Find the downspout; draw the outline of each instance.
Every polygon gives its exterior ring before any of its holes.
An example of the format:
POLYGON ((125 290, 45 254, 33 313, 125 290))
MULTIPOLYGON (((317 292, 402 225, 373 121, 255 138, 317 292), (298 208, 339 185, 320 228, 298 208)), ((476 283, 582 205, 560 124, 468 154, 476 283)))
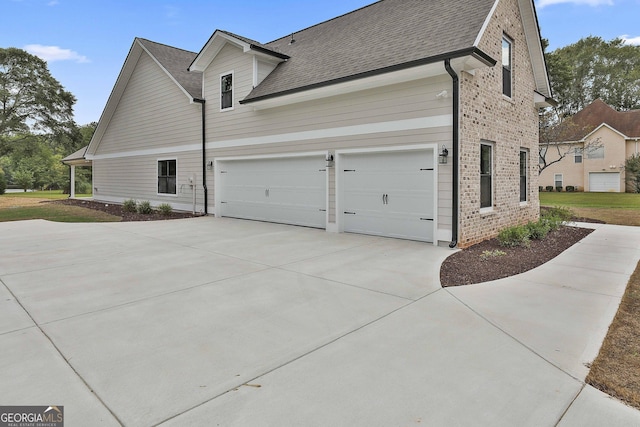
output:
POLYGON ((450 248, 455 248, 458 243, 459 200, 459 157, 458 153, 459 149, 459 77, 451 66, 450 59, 445 59, 444 64, 446 70, 452 78, 453 92, 453 118, 452 141, 452 157, 453 161, 452 166, 452 228, 452 239, 449 245, 450 248))
POLYGON ((202 169, 203 183, 204 205, 204 215, 208 214, 208 190, 207 186, 206 163, 206 129, 205 100, 201 99, 194 98, 193 101, 201 104, 202 126, 202 169))

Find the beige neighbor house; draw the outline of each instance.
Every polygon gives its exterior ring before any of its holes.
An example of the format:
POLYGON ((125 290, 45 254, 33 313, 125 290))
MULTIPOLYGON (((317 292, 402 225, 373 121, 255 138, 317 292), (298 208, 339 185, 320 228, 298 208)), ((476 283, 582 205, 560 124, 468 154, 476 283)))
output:
POLYGON ((198 54, 141 39, 135 39, 85 156, 93 162, 94 199, 119 203, 130 198, 170 204, 177 210, 195 210, 215 215, 315 227, 333 232, 353 232, 417 240, 463 247, 496 235, 503 227, 536 219, 539 211, 537 161, 538 143, 538 108, 547 105, 551 96, 533 0, 384 0, 265 44, 217 29, 198 54))
MULTIPOLYGON (((600 192, 624 192, 626 188, 624 166, 626 158, 640 152, 640 110, 636 110, 620 112, 598 99, 573 116, 567 123, 555 139, 561 139, 549 145, 545 158, 548 164, 559 159, 563 154, 567 155, 556 163, 550 165, 540 173, 540 186, 560 187, 564 190, 569 186, 574 186, 576 191, 600 192)), ((542 151, 546 148, 541 145, 542 151)))

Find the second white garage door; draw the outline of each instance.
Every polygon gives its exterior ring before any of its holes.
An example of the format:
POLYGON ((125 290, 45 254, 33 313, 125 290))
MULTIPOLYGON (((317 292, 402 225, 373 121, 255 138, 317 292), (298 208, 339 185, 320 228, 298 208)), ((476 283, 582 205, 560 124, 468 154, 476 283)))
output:
POLYGON ((589 192, 620 192, 620 173, 616 172, 612 173, 606 172, 589 172, 589 192))
POLYGON ((344 231, 432 242, 434 238, 435 211, 434 190, 434 159, 433 150, 342 154, 340 160, 340 213, 342 217, 344 231))
POLYGON ((295 157, 218 161, 216 177, 217 181, 218 216, 224 216, 322 228, 326 228, 326 162, 324 156, 312 156, 310 157, 295 157))

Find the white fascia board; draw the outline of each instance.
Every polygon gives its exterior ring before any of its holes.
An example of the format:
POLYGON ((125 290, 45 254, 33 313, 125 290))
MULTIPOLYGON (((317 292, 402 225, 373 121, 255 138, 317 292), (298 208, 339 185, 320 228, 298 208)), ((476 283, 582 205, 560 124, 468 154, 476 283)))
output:
POLYGON ((243 41, 216 30, 205 46, 196 57, 190 66, 188 71, 196 71, 203 72, 215 58, 222 49, 226 43, 230 43, 240 48, 245 52, 250 49, 250 45, 243 41))
POLYGON ((581 142, 585 142, 597 132, 604 127, 608 128, 609 129, 615 133, 619 135, 626 140, 630 138, 616 129, 612 127, 606 123, 603 123, 597 127, 591 132, 584 137, 581 141, 581 142))
MULTIPOLYGON (((272 108, 345 94, 406 82, 447 74, 442 61, 414 67, 334 84, 281 96, 250 102, 243 104, 258 110, 272 108)), ((456 68, 467 71, 487 66, 469 55, 468 57, 458 58, 452 61, 456 68)))
POLYGON ((499 0, 495 0, 493 5, 489 13, 485 19, 481 28, 481 29, 476 38, 473 45, 475 47, 479 47, 479 44, 486 31, 487 28, 494 14, 499 2, 499 0))
POLYGON ((546 67, 537 17, 533 0, 518 0, 520 10, 523 22, 525 36, 534 74, 534 78, 536 86, 536 90, 551 99, 552 94, 550 84, 546 67))

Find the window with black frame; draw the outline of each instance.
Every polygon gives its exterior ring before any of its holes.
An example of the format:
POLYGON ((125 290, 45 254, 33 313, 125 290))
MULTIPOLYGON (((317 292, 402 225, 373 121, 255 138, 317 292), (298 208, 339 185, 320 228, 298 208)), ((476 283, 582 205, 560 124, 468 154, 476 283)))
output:
POLYGON ((502 57, 503 79, 503 94, 511 99, 512 95, 512 41, 504 35, 502 42, 502 57))
POLYGON ((174 159, 170 160, 158 160, 158 194, 176 194, 176 179, 177 161, 174 159))
POLYGON ((528 175, 527 170, 528 156, 528 152, 525 150, 521 150, 520 153, 520 202, 527 202, 527 179, 528 175))
POLYGON ((493 199, 492 194, 492 174, 493 170, 492 166, 493 146, 489 144, 483 143, 480 146, 480 208, 491 208, 493 199))

